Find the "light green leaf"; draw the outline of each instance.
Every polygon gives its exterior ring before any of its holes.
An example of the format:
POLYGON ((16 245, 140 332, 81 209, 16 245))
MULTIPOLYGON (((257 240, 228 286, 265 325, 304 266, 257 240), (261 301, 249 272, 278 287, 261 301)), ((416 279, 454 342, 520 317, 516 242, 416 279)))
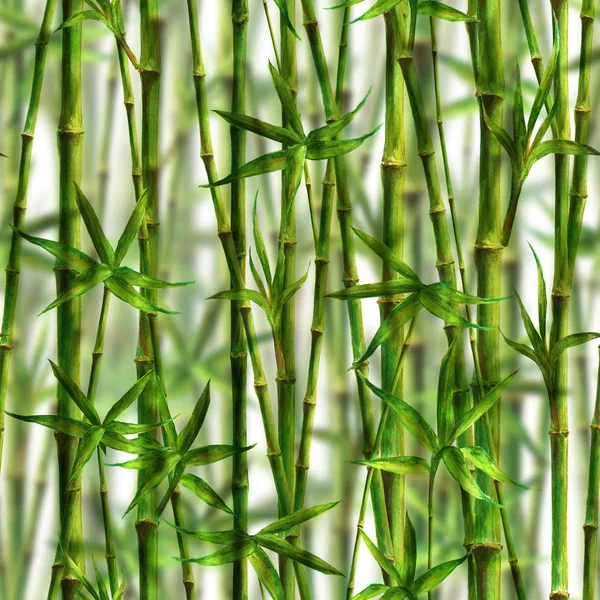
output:
POLYGON ((309 144, 307 148, 306 157, 311 160, 323 160, 337 157, 351 152, 358 148, 369 138, 379 131, 380 125, 370 132, 358 138, 315 142, 309 144))
POLYGON ((74 15, 62 23, 57 30, 65 29, 81 23, 87 20, 95 20, 103 23, 110 30, 114 32, 114 30, 109 20, 105 16, 98 12, 90 10, 84 10, 74 15))
POLYGON ((546 284, 541 263, 539 258, 532 245, 528 244, 534 256, 536 263, 538 278, 538 312, 540 336, 544 341, 546 338, 547 305, 547 293, 546 284))
POLYGON ((439 437, 445 444, 454 422, 453 398, 455 375, 456 338, 450 345, 442 360, 438 379, 437 402, 437 425, 439 437))
POLYGON ((318 505, 308 508, 304 508, 294 512, 274 522, 260 530, 258 534, 274 534, 290 530, 309 520, 313 519, 336 506, 340 503, 338 502, 330 502, 324 504, 318 505))
POLYGON ((513 135, 519 159, 521 161, 527 149, 527 137, 524 110, 522 90, 520 71, 518 60, 516 62, 516 79, 515 90, 513 98, 513 135))
POLYGON ((252 254, 252 250, 249 248, 249 264, 252 275, 259 292, 269 303, 269 296, 266 288, 263 282, 260 274, 255 266, 252 254))
POLYGON ((465 446, 460 448, 461 451, 467 460, 469 460, 476 468, 485 473, 494 480, 506 483, 510 483, 514 485, 525 489, 529 489, 528 487, 520 484, 515 481, 497 466, 493 460, 483 448, 478 446, 465 446))
POLYGON ((380 567, 383 570, 391 576, 394 580, 399 582, 401 578, 400 574, 393 564, 361 528, 359 528, 359 532, 363 540, 369 551, 380 567))
POLYGON ((272 562, 265 552, 257 545, 255 550, 249 557, 249 561, 257 575, 258 579, 267 591, 273 600, 285 600, 285 594, 283 586, 278 574, 272 562))
POLYGON ((466 555, 458 559, 445 562, 438 565, 429 570, 415 581, 411 591, 416 594, 423 594, 433 589, 439 585, 461 564, 466 560, 468 555, 466 555))
POLYGON ((308 268, 304 275, 298 280, 283 290, 281 294, 276 300, 275 305, 273 309, 273 313, 277 319, 285 306, 291 299, 300 289, 305 282, 308 276, 309 270, 308 268))
POLYGON ((514 173, 520 173, 522 169, 521 161, 519 159, 519 150, 507 131, 492 121, 487 115, 485 109, 482 109, 481 113, 482 113, 486 125, 494 136, 506 151, 510 159, 512 167, 514 173))
POLYGON ((185 464, 189 466, 199 466, 211 464, 225 459, 241 452, 246 452, 253 448, 255 445, 250 446, 243 448, 239 448, 235 446, 227 445, 210 445, 189 451, 188 451, 184 458, 185 464))
POLYGON ((114 256, 114 250, 106 237, 102 228, 100 221, 93 208, 78 185, 74 183, 76 191, 76 199, 78 207, 93 244, 102 262, 109 266, 113 266, 114 256))
POLYGON ((588 145, 570 140, 560 139, 555 139, 542 142, 532 149, 527 159, 524 171, 524 177, 527 175, 535 162, 550 154, 569 155, 600 155, 600 151, 597 150, 588 145))
POLYGON ((77 438, 81 438, 89 428, 89 425, 74 419, 53 415, 34 415, 30 416, 20 415, 6 411, 6 415, 24 422, 35 423, 54 430, 77 438))
POLYGON ((307 136, 305 135, 300 115, 298 111, 296 103, 288 86, 275 67, 269 61, 269 69, 275 89, 279 98, 282 108, 291 128, 303 139, 307 136))
POLYGON ((156 306, 151 303, 128 283, 119 276, 114 275, 105 281, 105 286, 118 298, 134 308, 146 313, 154 313, 158 312, 166 314, 179 314, 178 312, 169 310, 156 306))
POLYGON ((477 22, 476 18, 468 15, 443 3, 433 0, 420 0, 418 4, 418 13, 453 22, 477 22))
POLYGON ((267 282, 267 286, 270 291, 272 283, 272 278, 268 255, 262 234, 260 230, 257 212, 257 206, 258 190, 254 198, 253 215, 253 232, 257 253, 267 282))
POLYGON ((237 180, 264 174, 284 169, 288 153, 288 149, 268 153, 248 162, 237 170, 226 177, 212 184, 207 184, 199 187, 215 187, 225 185, 237 180))
POLYGON ((419 290, 424 285, 412 279, 402 277, 397 279, 393 279, 382 282, 367 284, 356 285, 328 295, 328 297, 345 300, 350 299, 356 299, 393 296, 401 294, 414 292, 419 290))
POLYGON ((104 429, 99 426, 91 426, 86 432, 79 442, 77 449, 77 453, 71 469, 71 473, 68 485, 70 489, 81 473, 84 467, 94 454, 104 434, 104 429))
POLYGON ((400 4, 401 0, 377 0, 373 6, 362 15, 350 22, 353 23, 368 20, 384 14, 400 4))
POLYGON ((550 362, 554 364, 566 349, 583 344, 600 337, 600 333, 592 332, 585 332, 583 333, 577 333, 569 335, 559 340, 552 345, 550 362))
POLYGON ((422 306, 435 316, 439 318, 447 324, 462 328, 466 328, 485 329, 474 323, 468 321, 455 309, 453 305, 446 301, 438 295, 437 291, 433 290, 428 287, 425 287, 417 292, 418 299, 422 306))
POLYGON ((173 557, 180 562, 191 562, 205 566, 219 566, 238 561, 251 555, 256 550, 256 543, 252 538, 248 537, 236 541, 229 545, 209 555, 202 558, 186 559, 182 559, 178 557, 173 557))
POLYGON ((360 371, 359 376, 376 395, 384 401, 397 416, 406 429, 426 448, 433 453, 437 452, 439 448, 439 442, 436 435, 428 424, 415 409, 405 402, 371 383, 360 371))
POLYGON ((215 112, 230 124, 245 130, 289 146, 294 146, 303 142, 303 138, 293 131, 279 126, 273 125, 257 119, 248 116, 219 110, 215 110, 215 112))
POLYGON ((63 556, 68 567, 72 571, 76 578, 79 583, 88 591, 95 600, 101 600, 90 581, 87 578, 84 573, 80 568, 71 558, 68 553, 63 546, 62 542, 59 537, 59 543, 61 550, 63 556))
POLYGON ((126 411, 133 402, 141 393, 145 388, 149 381, 154 376, 154 370, 149 370, 144 376, 137 380, 134 384, 111 408, 106 415, 106 416, 102 424, 107 425, 119 417, 122 413, 126 411))
POLYGON ((467 294, 461 291, 454 289, 447 285, 441 282, 437 282, 427 286, 427 289, 434 290, 439 297, 450 303, 474 305, 478 305, 492 303, 496 303, 508 299, 508 297, 486 298, 467 294))
POLYGON ((401 581, 403 581, 408 588, 412 587, 415 576, 416 568, 417 553, 416 532, 407 512, 405 517, 404 540, 404 560, 399 570, 402 577, 401 581))
POLYGON ((357 595, 353 596, 351 600, 369 600, 386 592, 389 588, 388 586, 381 584, 371 584, 357 595))
POLYGON ((250 537, 245 533, 238 530, 217 531, 211 532, 207 532, 193 531, 181 528, 167 521, 165 521, 169 526, 180 532, 206 542, 217 544, 229 544, 250 537))
POLYGON ((195 440, 205 420, 210 404, 210 382, 208 382, 203 391, 196 404, 188 422, 177 438, 177 452, 184 455, 189 449, 195 440))
POLYGON ((124 230, 119 239, 116 248, 114 266, 117 267, 121 264, 138 233, 146 217, 146 212, 148 201, 148 193, 145 189, 137 202, 127 223, 124 230))
POLYGON ((194 493, 197 497, 208 505, 222 511, 233 514, 233 512, 224 501, 208 483, 196 475, 186 473, 181 477, 180 482, 182 486, 194 493))
POLYGON ((281 538, 274 535, 266 534, 253 536, 257 543, 264 547, 278 554, 325 574, 338 575, 342 575, 338 570, 325 561, 311 553, 295 546, 281 538))
POLYGON ((414 456, 403 456, 399 457, 388 457, 365 460, 361 460, 351 461, 352 463, 388 472, 402 475, 409 474, 425 474, 429 473, 429 464, 422 458, 414 456))
POLYGON ((520 313, 527 335, 540 362, 546 364, 547 360, 546 355, 546 343, 535 328, 530 316, 523 303, 519 294, 515 292, 516 297, 520 308, 520 313))
POLYGON ((257 291, 245 288, 247 289, 233 289, 220 292, 209 297, 208 299, 220 299, 240 301, 249 301, 253 302, 263 309, 268 318, 271 318, 271 308, 266 299, 257 291))
POLYGON ((282 19, 286 26, 298 40, 301 40, 292 23, 290 16, 288 12, 287 4, 285 0, 274 0, 280 12, 280 18, 282 19))
POLYGON ((180 287, 189 285, 195 282, 192 281, 182 282, 169 282, 142 274, 127 267, 119 267, 112 272, 133 286, 137 286, 146 289, 160 289, 172 287, 180 287))

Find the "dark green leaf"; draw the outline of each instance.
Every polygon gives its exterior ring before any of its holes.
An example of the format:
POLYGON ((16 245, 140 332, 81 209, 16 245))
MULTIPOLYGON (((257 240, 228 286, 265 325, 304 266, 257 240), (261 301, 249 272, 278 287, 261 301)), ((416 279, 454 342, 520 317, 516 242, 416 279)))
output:
POLYGON ((185 464, 191 466, 199 466, 211 464, 222 460, 241 452, 246 452, 253 448, 254 445, 243 448, 239 448, 235 446, 225 445, 211 445, 192 450, 187 452, 184 458, 185 464))
POLYGON ((114 275, 105 281, 105 286, 118 298, 134 308, 146 313, 154 313, 158 312, 166 314, 179 314, 178 312, 165 309, 154 305, 149 301, 127 282, 117 275, 114 275))
POLYGON ((546 343, 535 328, 530 316, 521 299, 519 294, 515 292, 516 297, 519 304, 521 317, 528 337, 540 362, 546 363, 546 343))
POLYGON ((350 299, 356 299, 393 296, 401 294, 414 292, 419 290, 424 284, 405 277, 400 278, 388 280, 383 282, 368 284, 356 285, 328 295, 328 297, 345 300, 350 299))
POLYGON ((237 180, 264 174, 284 169, 288 153, 288 149, 268 153, 248 162, 237 170, 226 177, 212 184, 208 184, 200 187, 215 187, 225 185, 237 180))
POLYGON ((253 214, 253 232, 257 253, 267 282, 267 286, 269 290, 271 289, 272 279, 271 271, 266 247, 260 230, 257 213, 257 204, 258 192, 257 192, 254 199, 253 214))
POLYGON ((370 132, 358 138, 343 140, 320 141, 309 144, 307 148, 306 157, 311 160, 323 160, 333 158, 352 152, 363 144, 366 140, 372 136, 382 127, 380 125, 370 132))
POLYGON ((302 143, 304 140, 293 131, 279 126, 273 125, 257 119, 244 115, 237 114, 224 111, 216 110, 215 112, 230 124, 259 135, 286 145, 291 146, 302 143))
POLYGON ((268 304, 269 298, 267 290, 263 282, 260 274, 255 266, 253 258, 251 249, 249 249, 249 264, 252 275, 259 292, 263 296, 268 304))
POLYGON ((201 395, 196 404, 188 422, 178 437, 177 442, 177 452, 184 455, 189 449, 195 440, 205 420, 210 403, 210 381, 205 387, 201 395))
POLYGON ((231 563, 242 559, 251 555, 256 550, 256 543, 252 538, 248 537, 236 541, 212 554, 201 558, 185 560, 175 556, 175 559, 181 562, 191 562, 206 566, 219 566, 231 563))
POLYGON ((470 295, 458 290, 456 290, 441 282, 437 282, 426 286, 430 290, 434 290, 439 297, 450 303, 476 305, 499 302, 508 298, 509 297, 486 298, 470 295))
POLYGON ((527 487, 516 482, 496 465, 493 460, 483 448, 478 446, 466 446, 459 448, 467 460, 469 460, 476 468, 485 473, 494 480, 515 485, 522 488, 527 489, 527 487))
POLYGON ((131 285, 147 289, 161 289, 171 287, 180 287, 189 285, 195 282, 192 281, 182 282, 169 282, 142 274, 127 267, 120 267, 114 270, 114 272, 117 276, 131 285))
POLYGON ((249 537, 246 533, 236 530, 219 531, 209 532, 193 531, 181 528, 167 521, 164 521, 170 526, 180 532, 206 542, 217 544, 229 544, 249 537))
POLYGON ((78 207, 93 244, 102 262, 109 266, 113 266, 114 256, 114 250, 106 237, 102 228, 100 221, 93 208, 78 185, 74 183, 76 191, 76 199, 78 207))
POLYGON ((588 145, 570 140, 559 139, 540 142, 536 147, 532 149, 527 159, 524 171, 524 177, 528 174, 533 164, 542 158, 550 154, 569 155, 600 155, 600 152, 588 145))
POLYGON ((427 474, 429 471, 429 464, 422 458, 414 456, 403 456, 399 457, 390 457, 351 461, 352 463, 362 465, 371 468, 373 468, 392 473, 404 475, 407 474, 420 473, 427 474))
POLYGON ((89 428, 89 425, 74 419, 53 415, 34 415, 32 416, 18 415, 5 410, 6 414, 21 421, 35 423, 54 430, 77 438, 81 438, 89 428))
POLYGON ((404 559, 400 569, 401 579, 408 587, 412 587, 415 576, 416 569, 417 551, 416 534, 415 529, 407 512, 405 517, 404 540, 404 559))
POLYGON ((99 426, 91 426, 80 440, 77 449, 77 453, 71 469, 71 473, 68 485, 69 489, 79 476, 81 473, 84 467, 94 454, 104 434, 104 429, 99 426))
POLYGON ((134 384, 111 408, 106 415, 103 424, 107 425, 119 417, 122 413, 126 411, 145 388, 149 381, 154 376, 154 370, 149 370, 144 376, 137 380, 134 384))
POLYGON ((420 0, 418 4, 418 13, 430 16, 453 22, 476 22, 477 19, 447 5, 434 0, 420 0))
POLYGON ((65 21, 59 26, 58 30, 64 29, 81 23, 87 20, 95 20, 101 22, 112 31, 114 31, 111 24, 107 18, 103 15, 98 12, 90 10, 84 10, 74 15, 65 21))
POLYGON ((281 104, 284 113, 292 129, 303 139, 307 136, 305 135, 300 115, 298 111, 296 103, 287 84, 273 65, 269 62, 269 68, 273 83, 281 104))
POLYGON ((523 101, 522 89, 520 71, 518 60, 516 62, 516 81, 515 90, 513 98, 513 135, 518 155, 521 161, 527 149, 527 137, 523 101))
POLYGON ((278 574, 272 562, 265 552, 257 545, 255 550, 249 557, 249 561, 257 575, 258 579, 267 591, 273 600, 285 600, 285 594, 284 589, 278 574))
POLYGON ((438 380, 437 403, 437 416, 438 436, 445 444, 454 422, 453 398, 455 374, 456 340, 453 340, 443 358, 440 368, 438 380))
POLYGON ((377 0, 373 6, 362 15, 350 22, 353 23, 371 19, 384 14, 384 13, 389 11, 393 8, 400 4, 401 0, 377 0))
POLYGON ((388 586, 381 584, 371 584, 357 595, 353 596, 351 600, 369 600, 386 592, 389 588, 388 586))
POLYGON ((298 40, 301 40, 293 25, 289 14, 287 5, 286 0, 274 0, 280 12, 280 16, 286 26, 293 34, 298 40))
POLYGON ((546 338, 547 305, 547 295, 546 284, 541 263, 539 258, 532 245, 529 244, 531 250, 534 256, 536 263, 538 278, 538 308, 539 326, 540 336, 544 341, 546 338))
POLYGON ((399 582, 401 578, 400 574, 393 564, 377 546, 367 535, 361 527, 359 531, 362 538, 369 551, 380 567, 383 570, 390 575, 392 579, 399 582))
POLYGON ((462 328, 486 329, 468 321, 455 309, 453 305, 446 301, 438 295, 437 291, 433 290, 428 287, 425 287, 417 292, 419 303, 432 314, 442 320, 447 324, 462 328))
POLYGON ((487 115, 484 108, 481 112, 484 118, 485 124, 494 136, 506 151, 509 156, 512 166, 513 172, 520 173, 522 168, 519 158, 519 152, 517 146, 510 136, 507 131, 492 121, 487 115))
POLYGON ((600 333, 590 332, 585 332, 583 333, 577 333, 569 335, 559 340, 552 345, 551 354, 551 363, 554 364, 566 349, 583 344, 600 337, 600 333))
POLYGON ((197 497, 208 505, 233 515, 233 512, 224 501, 211 486, 198 476, 191 474, 184 474, 180 480, 181 485, 188 489, 197 496, 197 497))
POLYGON ((146 210, 148 202, 148 193, 145 189, 140 198, 137 202, 127 223, 123 232, 118 241, 115 252, 115 259, 114 266, 118 267, 126 255, 143 223, 146 216, 146 210))
POLYGON ((283 290, 281 294, 277 299, 274 307, 273 312, 275 316, 279 316, 279 315, 287 303, 300 289, 307 279, 309 270, 307 270, 304 275, 298 280, 283 290))
POLYGON ((209 297, 208 299, 220 299, 240 301, 249 301, 253 302, 263 309, 269 319, 271 316, 271 308, 265 298, 257 291, 249 289, 233 289, 220 292, 209 297))
POLYGON ((466 555, 461 558, 445 562, 438 565, 429 570, 415 581, 411 591, 416 594, 423 594, 433 589, 443 582, 456 568, 466 560, 468 555, 466 555))
POLYGON ((274 534, 290 530, 299 525, 320 515, 336 506, 340 502, 332 502, 307 508, 301 509, 276 521, 265 527, 258 532, 260 534, 274 534))

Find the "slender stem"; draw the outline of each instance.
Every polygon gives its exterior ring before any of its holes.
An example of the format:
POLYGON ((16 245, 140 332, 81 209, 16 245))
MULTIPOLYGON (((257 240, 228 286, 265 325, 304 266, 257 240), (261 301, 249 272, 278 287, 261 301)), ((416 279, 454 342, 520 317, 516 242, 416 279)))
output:
MULTIPOLYGON (((231 302, 231 355, 232 387, 233 443, 238 447, 247 447, 246 421, 247 351, 239 302, 231 302)), ((248 20, 249 16, 247 0, 232 0, 233 55, 233 73, 232 112, 242 114, 246 112, 245 102, 246 92, 246 61, 248 20)), ((246 531, 248 526, 248 462, 247 453, 243 452, 233 456, 232 485, 234 520, 234 528, 246 531)), ((233 239, 243 282, 245 280, 246 245, 245 208, 245 180, 241 179, 231 183, 231 222, 233 239)), ((230 130, 231 140, 231 171, 237 170, 246 162, 246 131, 233 125, 230 130)), ((233 568, 233 598, 239 600, 248 600, 248 562, 246 558, 235 562, 233 568)), ((231 286, 235 287, 235 282, 231 280, 231 286)))

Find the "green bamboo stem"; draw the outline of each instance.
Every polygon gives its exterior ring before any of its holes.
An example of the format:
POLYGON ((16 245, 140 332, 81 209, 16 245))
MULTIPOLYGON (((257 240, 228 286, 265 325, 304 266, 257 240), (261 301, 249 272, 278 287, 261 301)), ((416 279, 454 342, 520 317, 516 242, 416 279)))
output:
MULTIPOLYGON (((595 13, 595 0, 585 0, 582 4, 580 16, 581 22, 581 42, 579 76, 577 100, 575 107, 575 141, 582 144, 587 144, 589 139, 591 106, 590 101, 591 94, 590 87, 590 78, 592 59, 593 36, 595 13)), ((570 194, 570 200, 568 230, 568 254, 571 286, 573 282, 577 252, 585 207, 588 194, 587 185, 587 156, 576 156, 574 160, 572 186, 570 194)))
MULTIPOLYGON (((568 597, 568 454, 567 357, 565 353, 555 363, 550 397, 551 427, 550 431, 552 483, 552 502, 551 599, 568 597)), ((551 344, 564 337, 568 334, 569 288, 568 216, 569 208, 569 156, 555 155, 555 218, 554 275, 552 291, 552 317, 551 344)), ((551 5, 558 24, 560 47, 555 78, 556 125, 560 139, 570 139, 568 91, 568 3, 564 0, 554 0, 551 5)))
MULTIPOLYGON (((398 45, 395 34, 403 26, 399 23, 407 18, 400 6, 384 14, 386 42, 386 60, 385 137, 381 168, 383 195, 383 206, 382 217, 383 241, 397 256, 402 257, 404 252, 404 202, 406 175, 404 128, 404 83, 400 66, 396 60, 398 45)), ((399 565, 403 562, 404 538, 404 496, 405 476, 383 472, 382 475, 386 499, 386 505, 395 563, 399 565)), ((398 330, 381 348, 382 371, 382 386, 398 397, 402 389, 402 376, 394 387, 390 389, 403 340, 403 330, 398 330)), ((401 456, 404 452, 404 430, 400 420, 394 415, 389 415, 383 435, 381 451, 383 456, 401 456)), ((402 298, 379 298, 380 318, 382 322, 402 298)), ((400 277, 385 261, 381 280, 385 281, 400 277)))
MULTIPOLYGON (((13 226, 19 229, 24 228, 32 149, 35 130, 39 108, 45 68, 47 49, 56 7, 57 0, 47 0, 36 45, 31 92, 26 119, 22 135, 18 182, 16 195, 13 207, 13 226)), ((14 231, 11 236, 9 255, 6 272, 3 315, 0 333, 0 469, 1 471, 5 423, 5 406, 8 387, 9 366, 13 347, 14 323, 17 304, 22 238, 14 231)))
MULTIPOLYGON (((370 491, 374 478, 374 474, 378 469, 367 468, 367 474, 363 491, 357 526, 356 536, 354 541, 352 559, 347 587, 346 600, 350 600, 354 594, 355 579, 358 562, 358 556, 360 548, 361 532, 364 528, 364 526, 370 491)), ((411 341, 416 321, 416 316, 411 321, 399 355, 395 371, 390 384, 390 389, 395 389, 401 380, 405 357, 410 346, 411 341)), ((377 457, 379 454, 387 421, 389 414, 389 408, 388 404, 384 404, 381 414, 374 443, 372 457, 377 457)))
MULTIPOLYGON (((337 197, 337 213, 341 231, 343 262, 343 282, 345 287, 355 286, 359 282, 352 226, 352 211, 345 158, 340 156, 334 159, 337 197)), ((327 122, 339 116, 339 111, 328 70, 317 18, 312 0, 302 0, 304 24, 318 80, 327 122)), ((378 544, 386 556, 393 559, 391 536, 389 530, 382 477, 380 473, 374 473, 374 484, 371 488, 377 533, 378 544)), ((357 384, 363 431, 363 453, 366 459, 370 458, 373 452, 375 430, 372 404, 368 388, 358 374, 358 370, 368 378, 368 365, 364 364, 357 369, 357 384)), ((347 304, 350 324, 353 360, 357 360, 363 355, 366 348, 364 333, 361 304, 359 300, 349 300, 347 304)))
POLYGON ((591 435, 588 489, 587 493, 585 522, 583 527, 585 540, 584 545, 583 586, 583 598, 595 598, 596 566, 598 523, 599 495, 600 485, 600 367, 599 367, 596 397, 593 416, 591 424, 591 435))
MULTIPOLYGON (((254 386, 259 404, 267 445, 267 453, 273 476, 279 502, 285 512, 293 512, 293 497, 288 483, 275 423, 267 381, 260 352, 252 311, 248 303, 244 302, 240 308, 246 335, 246 341, 254 376, 254 386)), ((187 0, 193 63, 193 78, 196 95, 197 112, 201 146, 201 157, 210 183, 218 182, 218 177, 210 130, 206 89, 206 75, 202 55, 199 32, 197 7, 194 0, 187 0)), ((223 249, 230 275, 236 289, 242 288, 244 284, 228 218, 220 188, 214 185, 210 190, 216 218, 218 236, 223 249)), ((304 578, 304 569, 295 562, 296 577, 304 578)))

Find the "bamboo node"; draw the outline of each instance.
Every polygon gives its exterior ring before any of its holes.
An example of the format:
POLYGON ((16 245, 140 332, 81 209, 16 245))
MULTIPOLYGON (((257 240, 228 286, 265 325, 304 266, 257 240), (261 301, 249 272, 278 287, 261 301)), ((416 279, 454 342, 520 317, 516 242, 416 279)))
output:
POLYGON ((446 208, 442 205, 441 207, 435 208, 431 208, 429 211, 430 216, 438 214, 445 213, 446 212, 446 208))
POLYGON ((455 264, 455 263, 454 259, 448 259, 450 260, 442 261, 437 261, 436 264, 436 268, 438 269, 442 267, 451 266, 455 264))
POLYGON ((562 590, 558 590, 556 591, 552 591, 549 596, 550 600, 554 600, 562 598, 569 598, 570 596, 569 592, 562 590))
POLYGON ((27 142, 29 142, 33 141, 34 137, 35 136, 31 133, 27 132, 22 132, 21 135, 22 139, 27 142))
POLYGON ((589 531, 596 530, 597 532, 598 528, 598 524, 596 523, 588 523, 586 522, 583 527, 584 531, 587 530, 591 530, 589 531))
POLYGON ((303 21, 303 26, 307 27, 311 26, 316 27, 318 27, 318 21, 315 19, 307 19, 303 21))
POLYGON ((377 303, 377 304, 386 305, 384 304, 396 305, 400 303, 402 301, 398 298, 388 297, 381 297, 383 298, 378 298, 377 303))
POLYGON ((435 153, 434 149, 432 148, 430 149, 423 150, 418 152, 418 155, 422 158, 426 158, 434 155, 435 153))
POLYGON ((472 551, 477 551, 478 549, 491 551, 494 552, 500 552, 503 548, 502 544, 490 542, 482 542, 478 543, 476 542, 471 545, 472 551))
POLYGON ((383 158, 381 161, 381 164, 382 168, 397 169, 402 169, 407 167, 407 163, 403 161, 396 161, 383 158))
POLYGON ((5 270, 6 273, 14 273, 12 274, 18 275, 20 274, 20 270, 11 267, 7 267, 5 270))
POLYGON ((357 284, 359 282, 359 278, 357 277, 344 277, 343 276, 342 281, 344 284, 349 283, 353 283, 357 284))
POLYGON ((286 382, 295 383, 296 379, 296 377, 295 376, 285 375, 280 375, 275 378, 276 381, 282 382, 286 382))
POLYGON ((309 465, 307 465, 296 462, 295 464, 295 468, 300 469, 307 471, 309 470, 309 465))
POLYGON ((550 435, 561 435, 567 437, 569 434, 569 430, 567 429, 565 430, 549 430, 548 433, 550 435))

